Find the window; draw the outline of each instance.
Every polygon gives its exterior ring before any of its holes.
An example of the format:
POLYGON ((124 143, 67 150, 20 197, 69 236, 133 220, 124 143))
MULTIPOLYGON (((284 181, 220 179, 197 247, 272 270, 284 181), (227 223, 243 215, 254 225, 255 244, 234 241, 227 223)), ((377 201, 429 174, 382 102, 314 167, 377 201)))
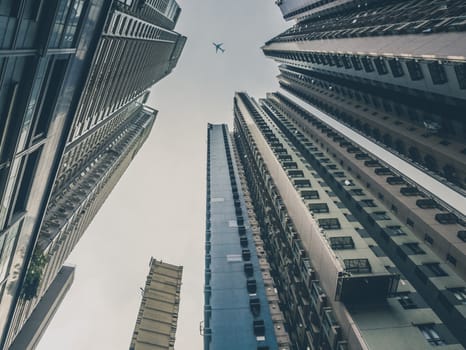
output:
POLYGON ((466 89, 466 64, 462 63, 464 64, 459 64, 455 65, 455 71, 457 79, 460 89, 466 89))
POLYGON ((401 178, 403 177, 397 176, 391 176, 393 177, 388 177, 386 180, 387 183, 391 185, 401 185, 405 184, 405 181, 401 178))
POLYGON ((450 288, 452 289, 448 289, 461 304, 466 304, 466 289, 464 288, 450 288))
POLYGON ((364 207, 376 207, 376 205, 372 199, 364 199, 360 201, 361 206, 364 207))
POLYGON ((305 190, 300 192, 303 199, 319 199, 320 197, 318 191, 314 190, 305 190))
POLYGON ((411 60, 410 60, 406 62, 406 64, 411 80, 415 81, 423 79, 424 77, 421 66, 420 65, 418 62, 411 60))
POLYGON ((443 276, 448 276, 448 274, 440 267, 439 263, 426 263, 422 265, 427 268, 432 274, 432 276, 440 277, 443 276))
POLYGON ((355 70, 362 70, 362 65, 359 57, 352 56, 351 59, 351 61, 355 70))
POLYGON ((344 236, 342 237, 330 237, 329 239, 331 247, 333 250, 352 249, 355 247, 354 242, 351 236, 344 236))
POLYGON ((341 226, 338 219, 336 218, 327 218, 325 219, 318 219, 318 223, 320 227, 327 230, 331 230, 340 229, 341 227, 341 226))
POLYGON ((344 259, 345 271, 352 273, 370 273, 371 271, 371 267, 368 259, 344 259))
POLYGON ((295 162, 284 162, 283 165, 284 168, 287 169, 297 169, 297 163, 295 162))
POLYGON ((404 309, 416 309, 417 307, 417 306, 413 301, 410 296, 410 293, 408 292, 404 293, 399 293, 398 298, 397 298, 399 302, 404 309))
POLYGON ((64 59, 59 59, 50 62, 47 71, 47 81, 43 85, 43 89, 40 94, 40 98, 42 102, 42 107, 36 118, 34 134, 33 138, 38 138, 46 136, 52 117, 54 114, 54 109, 56 106, 56 102, 59 97, 61 86, 65 73, 66 69, 68 66, 68 60, 64 59))
POLYGON ((380 168, 376 168, 374 171, 376 175, 380 175, 384 176, 389 175, 393 176, 394 175, 392 171, 388 168, 386 167, 382 167, 380 168))
POLYGON ((433 324, 425 324, 423 325, 418 325, 418 327, 421 332, 429 344, 433 346, 445 345, 445 344, 444 340, 443 340, 435 329, 435 325, 433 324))
POLYGON ((464 242, 466 242, 466 232, 465 230, 461 230, 457 232, 457 237, 464 242))
POLYGON ((403 187, 400 189, 400 193, 405 196, 415 196, 419 195, 419 190, 417 188, 413 187, 403 187))
POLYGON ((366 160, 364 163, 365 166, 370 167, 376 167, 380 166, 380 165, 379 161, 371 159, 370 160, 366 160))
POLYGON ((363 57, 365 58, 362 58, 362 63, 366 72, 373 72, 375 69, 371 59, 367 57, 363 57))
POLYGON ((377 71, 380 75, 384 75, 388 73, 388 69, 386 65, 386 63, 383 58, 375 58, 374 61, 377 71))
POLYGON ((433 83, 437 85, 446 83, 448 81, 445 70, 443 65, 438 62, 433 62, 428 64, 428 67, 433 83))
POLYGON ((376 220, 390 220, 390 218, 386 213, 385 211, 377 211, 372 213, 372 217, 376 220))
POLYGON ((434 241, 432 237, 430 235, 426 234, 425 233, 424 240, 425 242, 431 245, 435 242, 434 241))
POLYGON ((325 203, 311 203, 313 204, 309 204, 309 210, 310 210, 314 213, 328 213, 329 211, 328 205, 325 203))
POLYGON ((457 222, 457 216, 452 213, 438 213, 440 214, 436 214, 435 217, 436 221, 437 221, 442 224, 456 224, 457 222))
POLYGON ((306 179, 301 179, 303 180, 295 180, 293 181, 296 188, 307 188, 311 187, 311 183, 310 181, 306 179))
POLYGON ((299 170, 290 170, 289 169, 288 174, 291 178, 297 178, 304 177, 304 175, 303 171, 299 170))
POLYGON ((437 207, 437 206, 436 202, 432 199, 420 199, 416 201, 416 204, 419 208, 424 209, 433 209, 437 207))
POLYGON ((446 260, 454 266, 456 266, 457 261, 456 258, 455 259, 452 255, 448 254, 446 256, 446 260))
POLYGON ((354 216, 348 213, 344 213, 344 215, 349 222, 356 222, 357 220, 354 216))
POLYGON ((404 246, 409 255, 419 255, 426 254, 426 252, 421 248, 420 248, 418 243, 405 243, 404 246))
POLYGON ((361 196, 365 195, 362 189, 350 189, 349 192, 354 196, 361 196))
POLYGON ((403 236, 407 234, 401 229, 401 226, 395 225, 389 225, 391 226, 387 226, 386 229, 387 233, 391 236, 403 236))
POLYGON ((391 70, 394 77, 400 77, 404 75, 403 67, 398 59, 390 59, 389 61, 389 65, 391 70))
MULTIPOLYGON (((265 325, 263 320, 254 320, 253 323, 253 327, 255 336, 258 337, 264 337, 265 333, 265 325)), ((264 338, 263 340, 265 340, 264 338)))
POLYGON ((349 56, 343 56, 342 59, 345 69, 350 69, 352 66, 349 58, 347 57, 349 56))
POLYGON ((18 186, 17 191, 15 202, 12 213, 12 217, 16 214, 18 214, 26 210, 26 205, 27 207, 29 197, 35 176, 36 171, 39 161, 41 153, 42 147, 23 158, 24 170, 23 174, 18 186))

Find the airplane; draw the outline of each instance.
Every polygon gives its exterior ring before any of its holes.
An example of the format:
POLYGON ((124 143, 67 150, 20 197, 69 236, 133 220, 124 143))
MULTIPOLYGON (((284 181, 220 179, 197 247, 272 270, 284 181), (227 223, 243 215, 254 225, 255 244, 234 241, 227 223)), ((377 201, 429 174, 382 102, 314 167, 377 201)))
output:
POLYGON ((226 50, 221 47, 224 44, 222 43, 211 43, 215 46, 216 52, 217 54, 219 50, 223 53, 226 50))

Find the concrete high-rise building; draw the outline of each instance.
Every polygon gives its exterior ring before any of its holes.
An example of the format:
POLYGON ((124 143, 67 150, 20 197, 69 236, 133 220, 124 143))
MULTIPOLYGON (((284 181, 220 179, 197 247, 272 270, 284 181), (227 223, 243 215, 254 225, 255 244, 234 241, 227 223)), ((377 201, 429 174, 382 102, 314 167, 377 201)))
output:
POLYGON ((300 1, 284 0, 282 4, 293 3, 303 12, 308 6, 312 7, 294 26, 267 42, 263 49, 265 54, 282 64, 280 82, 285 89, 301 96, 318 108, 348 125, 426 171, 450 183, 465 194, 466 184, 466 120, 463 115, 466 105, 466 48, 463 44, 465 35, 464 17, 466 13, 466 4, 460 0, 436 1, 401 0, 381 1, 308 1, 309 5, 299 7, 300 1))
POLYGON ((203 322, 204 350, 255 349, 290 349, 290 343, 283 316, 280 310, 278 297, 267 260, 254 212, 241 165, 236 159, 237 155, 229 135, 227 125, 208 125, 207 205, 206 232, 204 324, 203 322))
POLYGON ((33 256, 33 249, 65 144, 66 139, 77 105, 96 45, 104 24, 105 15, 109 10, 110 1, 56 0, 16 0, 18 1, 0 1, 0 122, 0 345, 1 349, 9 328, 12 313, 22 293, 22 285, 26 269, 33 256))
POLYGON ((410 210, 418 200, 433 201, 420 190, 415 190, 399 172, 402 167, 396 169, 385 162, 390 160, 378 154, 372 143, 357 143, 349 133, 335 127, 315 111, 310 112, 298 103, 280 93, 269 94, 258 102, 244 93, 237 93, 234 100, 235 128, 235 141, 244 170, 268 259, 281 303, 293 349, 424 349, 436 346, 452 349, 464 349, 465 322, 466 284, 453 265, 445 262, 434 253, 431 243, 417 236, 410 221, 406 221, 405 216, 414 217, 410 210), (393 198, 405 196, 403 208, 393 204, 393 198))
MULTIPOLYGON (((75 63, 75 71, 66 71, 66 64, 61 61, 51 67, 43 93, 46 99, 43 115, 47 117, 52 101, 62 108, 59 115, 63 131, 53 129, 54 147, 42 151, 44 128, 61 126, 48 120, 34 122, 38 132, 28 137, 33 141, 37 141, 31 149, 31 156, 21 164, 27 175, 16 190, 20 193, 11 205, 5 196, 4 202, 13 208, 9 213, 21 213, 29 193, 34 194, 38 187, 30 182, 34 179, 47 186, 40 203, 37 196, 32 203, 37 207, 31 220, 27 221, 29 236, 5 241, 10 253, 1 255, 16 271, 9 277, 15 280, 1 302, 0 317, 5 328, 1 347, 8 348, 22 327, 46 294, 70 253, 101 206, 148 136, 158 112, 145 105, 151 86, 171 72, 177 63, 187 38, 173 31, 181 10, 175 1, 66 1, 56 1, 56 14, 45 3, 24 0, 13 14, 14 5, 8 5, 14 18, 30 8, 37 10, 35 16, 29 14, 26 29, 42 27, 39 34, 44 36, 43 42, 29 40, 28 45, 40 44, 38 49, 13 51, 14 59, 30 53, 32 62, 42 55, 48 58, 59 54, 75 63), (41 175, 32 175, 38 164, 39 149, 51 168, 41 175), (16 255, 24 261, 22 265, 14 265, 11 256, 16 255), (78 41, 72 37, 75 32, 81 35, 80 47, 73 47, 78 41), (67 76, 70 81, 60 86, 60 74, 67 76), (43 28, 50 28, 50 33, 46 36, 43 28), (40 26, 36 21, 43 18, 40 26)), ((14 91, 13 86, 11 92, 22 98, 28 95, 24 90, 14 91)), ((14 32, 15 24, 11 20, 12 32, 24 39, 20 31, 14 32)), ((16 141, 12 139, 4 144, 9 148, 16 141)), ((27 153, 22 149, 17 152, 23 157, 27 153)), ((39 77, 43 78, 45 65, 39 77)), ((16 221, 16 228, 23 222, 16 221)), ((17 134, 24 138, 28 135, 17 134)))
POLYGON ((180 299, 180 293, 183 267, 169 264, 151 258, 150 265, 150 271, 147 278, 137 319, 130 347, 130 350, 174 350, 175 339, 180 299))
POLYGON ((391 260, 404 279, 408 280, 462 345, 466 347, 466 314, 464 308, 466 301, 466 122, 463 111, 466 107, 466 46, 462 44, 465 36, 464 18, 466 7, 463 1, 303 1, 277 1, 282 8, 285 18, 298 20, 294 26, 267 42, 263 47, 264 54, 279 62, 281 93, 270 94, 259 105, 274 120, 321 179, 337 202, 349 209, 349 214, 378 246, 391 260))

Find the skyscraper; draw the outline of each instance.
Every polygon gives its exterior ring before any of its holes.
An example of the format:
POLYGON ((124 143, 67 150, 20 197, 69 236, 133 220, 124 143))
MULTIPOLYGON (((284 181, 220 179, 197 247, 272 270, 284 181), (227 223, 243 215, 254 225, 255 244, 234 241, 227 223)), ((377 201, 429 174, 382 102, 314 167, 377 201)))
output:
POLYGON ((65 140, 83 87, 83 78, 87 75, 94 50, 110 5, 110 1, 61 1, 20 0, 0 2, 1 39, 0 44, 0 198, 1 202, 0 215, 0 349, 8 331, 12 313, 22 292, 21 288, 27 266, 32 257, 32 251, 38 235, 38 229, 44 213, 65 144, 65 140))
MULTIPOLYGON (((60 142, 61 152, 50 151, 49 157, 54 157, 59 168, 47 175, 55 182, 49 184, 48 193, 44 202, 48 205, 30 226, 39 231, 38 235, 28 241, 28 247, 15 253, 24 255, 24 251, 31 251, 27 272, 21 272, 22 290, 11 293, 13 310, 4 309, 6 326, 2 345, 7 348, 49 288, 64 262, 105 200, 148 136, 158 112, 145 105, 151 86, 171 72, 180 57, 186 38, 173 30, 181 10, 175 1, 116 1, 105 1, 106 6, 85 4, 80 1, 71 2, 70 8, 62 17, 67 19, 84 5, 90 18, 89 22, 97 27, 95 40, 88 35, 81 40, 88 50, 71 50, 65 51, 81 66, 88 56, 88 71, 82 78, 73 76, 80 84, 73 111, 67 116, 65 129, 56 142, 60 142)), ((62 96, 53 95, 60 105, 68 101, 62 96)), ((35 186, 27 184, 27 190, 35 191, 35 186)), ((65 2, 57 7, 63 12, 65 2)), ((62 41, 67 45, 69 40, 65 37, 62 41)), ((65 86, 65 91, 73 87, 65 86)), ((48 17, 43 22, 51 21, 48 17)), ((30 168, 36 165, 31 163, 30 168)))
POLYGON ((204 322, 202 328, 205 350, 254 349, 289 349, 290 345, 274 284, 260 235, 260 231, 256 221, 240 163, 235 161, 236 153, 230 140, 227 125, 208 125, 207 201, 207 214, 206 233, 204 322))
POLYGON ((175 339, 179 307, 182 275, 183 267, 169 264, 151 258, 150 263, 150 271, 143 292, 142 300, 129 350, 159 350, 163 349, 170 350, 174 350, 175 339))
POLYGON ((283 1, 282 7, 291 2, 297 12, 304 14, 294 26, 267 42, 263 49, 265 54, 282 64, 280 83, 286 89, 302 95, 315 106, 414 163, 423 169, 463 190, 466 188, 466 124, 463 111, 466 107, 466 49, 463 44, 465 27, 463 21, 466 10, 464 2, 460 0, 438 1, 397 0, 387 1, 325 1, 283 1))
POLYGON ((389 195, 379 195, 379 187, 389 178, 396 178, 396 184, 385 184, 393 190, 408 187, 401 176, 395 176, 393 168, 376 158, 371 149, 356 144, 340 130, 336 130, 283 95, 275 92, 258 102, 244 93, 236 93, 234 101, 235 125, 235 139, 248 183, 258 223, 261 228, 264 243, 294 349, 427 349, 429 345, 463 349, 455 337, 462 341, 465 323, 463 317, 465 281, 449 266, 438 258, 427 243, 417 238, 410 225, 399 218, 396 211, 386 204, 389 195), (442 308, 450 310, 447 316, 442 308))
MULTIPOLYGON (((362 232, 372 238, 388 257, 401 274, 401 281, 408 280, 462 344, 466 347, 466 335, 464 307, 466 292, 466 120, 463 112, 466 106, 466 49, 464 45, 465 29, 463 19, 466 9, 463 1, 325 1, 277 1, 287 19, 297 19, 295 25, 266 43, 263 48, 264 54, 280 63, 279 83, 283 91, 269 95, 259 106, 281 129, 321 179, 337 202, 349 209, 350 218, 361 225, 362 232)), ((317 225, 325 231, 337 225, 325 225, 317 225)), ((318 206, 309 209, 315 214, 323 210, 318 206)))

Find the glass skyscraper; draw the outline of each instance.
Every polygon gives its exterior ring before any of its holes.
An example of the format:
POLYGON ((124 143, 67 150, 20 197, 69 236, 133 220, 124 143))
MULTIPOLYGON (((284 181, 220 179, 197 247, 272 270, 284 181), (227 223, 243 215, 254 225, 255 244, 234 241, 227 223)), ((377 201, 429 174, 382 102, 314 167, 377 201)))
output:
POLYGON ((175 1, 52 1, 23 0, 16 2, 2 2, 0 6, 1 21, 6 27, 2 52, 2 107, 5 112, 0 119, 0 129, 7 137, 1 138, 1 172, 3 229, 0 244, 1 293, 0 324, 2 332, 2 347, 7 348, 45 296, 68 256, 103 203, 148 136, 158 112, 145 105, 151 86, 171 72, 180 57, 186 38, 173 31, 181 10, 175 1))

